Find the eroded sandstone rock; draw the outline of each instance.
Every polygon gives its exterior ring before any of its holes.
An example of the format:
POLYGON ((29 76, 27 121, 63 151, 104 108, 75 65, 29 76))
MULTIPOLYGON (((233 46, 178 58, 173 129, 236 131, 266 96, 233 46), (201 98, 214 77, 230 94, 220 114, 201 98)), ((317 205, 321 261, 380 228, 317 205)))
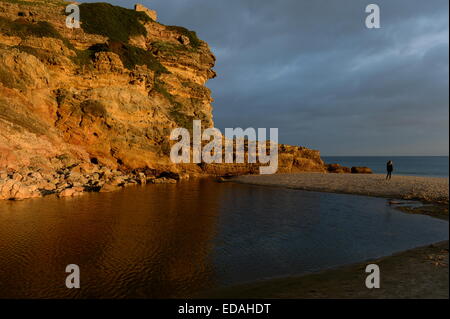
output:
MULTIPOLYGON (((64 4, 58 1, 37 1, 28 5, 24 2, 0 2, 0 199, 15 199, 45 195, 76 196, 86 192, 120 188, 124 186, 151 183, 175 183, 179 180, 198 176, 257 173, 259 166, 250 164, 173 164, 169 158, 172 143, 169 139, 171 130, 178 127, 190 128, 194 119, 201 120, 204 128, 214 127, 211 92, 204 84, 216 75, 214 70, 215 58, 207 43, 199 39, 195 33, 182 27, 166 26, 156 22, 157 13, 137 4, 136 10, 120 9, 111 5, 85 3, 81 5, 93 17, 92 21, 83 21, 81 29, 71 30, 65 27, 64 4), (100 14, 107 14, 111 10, 119 16, 112 32, 101 24, 100 14), (141 14, 132 19, 138 12, 145 12, 151 19, 144 19, 141 14), (128 19, 120 19, 120 14, 126 14, 128 19), (18 12, 27 13, 19 17, 18 12)), ((327 171, 319 152, 296 146, 280 145, 279 172, 327 171)))
POLYGON ((135 10, 137 11, 141 11, 146 13, 153 21, 157 21, 157 12, 153 10, 151 10, 140 4, 136 4, 135 6, 135 10))
POLYGON ((58 194, 58 197, 70 197, 79 196, 83 194, 84 188, 80 187, 75 187, 71 188, 67 188, 62 191, 58 194))
POLYGON ((121 187, 113 185, 107 184, 106 184, 102 186, 100 190, 101 193, 105 193, 117 191, 121 189, 121 187))
POLYGON ((352 167, 351 169, 351 173, 356 174, 373 174, 373 172, 370 168, 366 167, 352 167))
POLYGON ((348 167, 343 166, 339 164, 328 164, 327 167, 327 171, 330 173, 336 173, 340 174, 344 173, 351 173, 351 169, 348 167))

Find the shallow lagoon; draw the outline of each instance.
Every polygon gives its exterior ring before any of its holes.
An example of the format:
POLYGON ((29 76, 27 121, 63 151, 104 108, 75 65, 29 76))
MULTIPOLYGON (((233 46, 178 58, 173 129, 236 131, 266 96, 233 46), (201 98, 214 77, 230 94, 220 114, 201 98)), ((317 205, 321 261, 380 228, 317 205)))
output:
POLYGON ((126 189, 120 192, 103 194, 93 193, 82 197, 67 199, 48 198, 14 202, 0 202, 0 297, 17 297, 146 298, 187 297, 202 291, 223 286, 277 277, 296 275, 361 261, 448 239, 448 222, 426 216, 405 214, 389 206, 386 199, 368 197, 303 191, 200 180, 172 185, 151 185, 126 189), (65 286, 65 267, 69 264, 78 264, 81 270, 81 289, 68 290, 65 286))

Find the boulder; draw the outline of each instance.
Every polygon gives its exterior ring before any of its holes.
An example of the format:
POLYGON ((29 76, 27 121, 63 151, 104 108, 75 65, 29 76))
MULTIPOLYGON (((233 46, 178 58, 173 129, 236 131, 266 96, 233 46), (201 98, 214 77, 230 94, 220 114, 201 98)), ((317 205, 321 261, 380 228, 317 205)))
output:
POLYGON ((35 180, 42 180, 43 178, 42 174, 41 174, 38 172, 32 172, 28 174, 28 177, 35 180))
POLYGON ((140 172, 141 173, 138 173, 137 179, 138 183, 142 184, 140 185, 145 185, 147 181, 146 175, 144 173, 140 172))
POLYGON ((177 180, 169 178, 163 177, 159 178, 158 178, 153 181, 154 184, 176 184, 177 182, 177 180))
POLYGON ((168 172, 163 172, 160 174, 159 174, 158 178, 163 178, 176 180, 176 181, 180 180, 180 174, 174 172, 166 171, 168 172))
POLYGON ((341 173, 339 174, 346 173, 351 173, 351 169, 347 167, 339 165, 341 164, 330 164, 326 165, 327 171, 330 173, 341 173))
POLYGON ((370 168, 366 167, 352 167, 351 169, 351 173, 354 174, 373 174, 373 172, 370 168))
POLYGON ((186 180, 190 179, 191 175, 190 177, 190 174, 186 173, 180 173, 179 175, 179 179, 182 180, 186 180))
POLYGON ((12 191, 11 194, 10 199, 15 200, 22 200, 30 198, 36 198, 41 197, 41 193, 38 190, 36 186, 29 186, 22 184, 21 183, 16 191, 12 191))
POLYGON ((0 199, 7 199, 5 200, 11 199, 12 196, 11 193, 13 189, 17 188, 18 182, 14 180, 10 179, 9 179, 4 182, 0 183, 0 199))
POLYGON ((50 182, 46 181, 42 181, 36 184, 38 188, 46 191, 52 191, 56 189, 56 187, 55 183, 50 182))
POLYGON ((108 184, 106 184, 102 186, 99 192, 101 193, 105 193, 117 191, 121 189, 121 187, 114 185, 108 184))
POLYGON ((95 172, 97 168, 94 164, 85 162, 86 163, 82 163, 75 167, 74 167, 72 171, 74 172, 78 172, 84 174, 91 174, 95 172))
POLYGON ((190 40, 189 37, 185 36, 186 35, 181 35, 178 39, 180 43, 184 45, 188 45, 190 44, 190 40))
POLYGON ((94 66, 98 71, 106 73, 109 72, 121 72, 123 69, 123 64, 118 55, 112 52, 97 52, 96 54, 95 52, 94 62, 94 66))
POLYGON ((12 177, 13 180, 18 181, 22 181, 24 179, 23 175, 22 175, 19 173, 14 173, 12 177))
POLYGON ((220 183, 230 182, 232 177, 226 176, 217 176, 215 180, 220 183))
POLYGON ((84 191, 84 188, 80 187, 74 187, 72 188, 68 188, 64 190, 58 194, 58 197, 70 197, 82 195, 84 191))
POLYGON ((126 181, 127 177, 125 176, 116 176, 112 178, 109 184, 110 184, 114 186, 118 186, 123 185, 126 181))

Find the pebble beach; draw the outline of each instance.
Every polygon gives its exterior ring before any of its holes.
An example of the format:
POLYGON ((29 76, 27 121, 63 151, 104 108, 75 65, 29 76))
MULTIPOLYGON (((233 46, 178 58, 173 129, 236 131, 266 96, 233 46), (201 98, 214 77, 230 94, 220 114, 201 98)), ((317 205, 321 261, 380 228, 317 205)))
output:
POLYGON ((448 204, 449 194, 449 178, 429 177, 403 176, 393 176, 391 180, 387 181, 385 175, 377 174, 335 174, 313 173, 296 173, 294 174, 254 175, 239 176, 232 180, 235 182, 257 185, 285 187, 295 189, 313 191, 352 194, 400 199, 419 200, 444 204, 448 204))

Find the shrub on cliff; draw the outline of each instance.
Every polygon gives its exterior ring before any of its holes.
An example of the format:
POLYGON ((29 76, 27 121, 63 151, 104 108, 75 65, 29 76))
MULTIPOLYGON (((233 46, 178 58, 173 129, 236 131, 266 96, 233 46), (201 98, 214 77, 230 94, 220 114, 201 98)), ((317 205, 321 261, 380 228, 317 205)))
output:
POLYGON ((97 44, 90 47, 87 53, 84 54, 91 58, 96 52, 112 52, 117 54, 120 58, 124 66, 125 67, 131 70, 135 68, 136 65, 146 65, 149 69, 153 71, 158 75, 164 73, 168 73, 168 70, 149 52, 141 48, 136 47, 119 41, 110 41, 106 44, 97 44))
POLYGON ((60 34, 54 28, 50 23, 44 21, 40 21, 36 23, 32 23, 27 21, 23 19, 18 19, 14 21, 8 19, 0 16, 0 32, 5 35, 10 36, 16 36, 22 38, 29 36, 42 37, 48 37, 60 39, 62 38, 60 34))
MULTIPOLYGON (((41 38, 46 37, 58 39, 62 41, 66 47, 73 50, 75 49, 68 39, 66 39, 49 23, 45 21, 39 21, 35 23, 26 20, 22 18, 17 19, 13 21, 3 17, 0 17, 0 34, 3 34, 7 36, 16 36, 22 39, 29 37, 36 37, 41 38)), ((35 55, 36 51, 32 52, 27 52, 34 55, 35 55)))
POLYGON ((180 26, 167 26, 168 29, 174 31, 175 31, 189 38, 191 46, 195 48, 199 48, 201 44, 201 40, 198 37, 196 33, 197 32, 192 31, 180 26))
POLYGON ((105 36, 112 40, 124 42, 128 42, 129 36, 140 35, 147 35, 146 29, 139 21, 149 21, 152 19, 143 12, 138 12, 133 10, 111 5, 107 3, 83 3, 79 6, 80 10, 81 26, 85 32, 105 36))
POLYGON ((31 47, 27 46, 20 45, 12 47, 22 52, 32 55, 39 59, 42 62, 52 63, 53 58, 52 54, 45 50, 38 48, 31 47))
POLYGON ((34 1, 26 0, 2 0, 0 1, 7 2, 21 5, 34 6, 40 5, 44 4, 48 6, 49 5, 67 5, 66 1, 64 0, 32 0, 34 1))
POLYGON ((76 54, 76 56, 70 58, 77 65, 82 67, 87 66, 92 67, 92 62, 96 52, 93 50, 90 49, 86 50, 75 50, 76 54))
POLYGON ((169 113, 170 117, 179 125, 179 127, 187 128, 188 130, 192 130, 192 122, 195 118, 184 113, 182 104, 177 101, 175 97, 166 89, 165 84, 157 79, 154 84, 154 90, 166 98, 166 99, 170 104, 171 107, 169 113))
POLYGON ((156 55, 170 56, 177 57, 180 53, 181 52, 189 51, 189 48, 183 45, 179 44, 175 44, 171 42, 159 41, 155 41, 151 43, 151 52, 155 54, 156 55))

